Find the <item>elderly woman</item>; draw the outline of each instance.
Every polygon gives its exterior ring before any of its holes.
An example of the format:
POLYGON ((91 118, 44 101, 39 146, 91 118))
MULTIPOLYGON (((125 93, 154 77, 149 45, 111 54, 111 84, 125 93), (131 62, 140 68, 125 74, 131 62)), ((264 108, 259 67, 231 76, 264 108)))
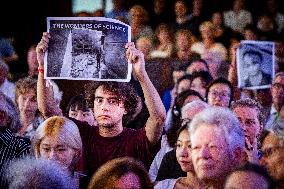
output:
POLYGON ((39 110, 38 112, 37 97, 37 92, 36 88, 37 84, 37 80, 29 77, 28 77, 21 79, 16 82, 16 103, 18 107, 20 114, 20 119, 22 127, 21 128, 18 133, 19 136, 25 137, 30 139, 41 122, 43 122, 43 118, 40 115, 39 110))
POLYGON ((53 116, 44 121, 37 129, 32 140, 32 148, 34 153, 37 158, 41 157, 58 162, 64 168, 68 170, 74 177, 74 179, 78 179, 78 174, 74 172, 77 164, 81 156, 82 150, 82 143, 79 131, 76 124, 72 121, 64 117, 60 116, 53 116))

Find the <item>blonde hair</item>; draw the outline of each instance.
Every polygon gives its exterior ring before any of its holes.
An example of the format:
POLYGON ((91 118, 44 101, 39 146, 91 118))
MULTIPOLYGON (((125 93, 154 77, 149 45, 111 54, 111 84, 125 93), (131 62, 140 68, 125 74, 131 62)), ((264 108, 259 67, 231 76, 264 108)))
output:
POLYGON ((74 168, 75 166, 78 162, 81 156, 82 152, 82 142, 80 134, 77 125, 72 121, 62 116, 54 116, 47 119, 42 123, 40 125, 37 129, 33 138, 32 139, 32 146, 33 152, 37 158, 41 157, 40 152, 40 146, 41 142, 46 136, 51 137, 57 137, 62 141, 69 147, 72 148, 78 152, 74 158, 72 164, 69 168, 74 168))
POLYGON ((139 5, 134 5, 129 11, 129 18, 131 19, 132 16, 134 12, 139 12, 139 10, 141 14, 142 13, 141 19, 143 19, 143 24, 147 23, 149 18, 148 16, 148 12, 147 11, 143 6, 139 5))

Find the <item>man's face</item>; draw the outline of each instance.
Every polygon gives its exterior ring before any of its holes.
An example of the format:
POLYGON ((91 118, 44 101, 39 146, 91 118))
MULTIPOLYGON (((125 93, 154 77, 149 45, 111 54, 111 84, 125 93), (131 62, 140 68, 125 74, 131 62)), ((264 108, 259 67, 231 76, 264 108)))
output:
POLYGON ((246 138, 249 140, 250 144, 254 144, 252 143, 257 140, 262 130, 263 126, 260 122, 258 118, 258 112, 256 108, 246 107, 237 106, 237 107, 233 109, 233 111, 236 115, 241 123, 241 126, 245 133, 246 138))
POLYGON ((217 84, 212 85, 209 90, 208 97, 208 103, 209 105, 225 107, 229 107, 230 101, 231 92, 229 86, 225 84, 219 83, 215 83, 217 84))
POLYGON ((241 188, 254 189, 268 189, 269 187, 266 179, 262 176, 253 172, 245 171, 236 171, 227 178, 224 189, 237 189, 241 188))
POLYGON ((196 173, 198 178, 204 181, 217 180, 225 177, 227 173, 231 170, 232 158, 232 154, 226 141, 224 137, 224 132, 219 128, 214 125, 207 124, 203 122, 197 129, 190 137, 192 145, 192 158, 194 169, 196 173))
POLYGON ((95 95, 94 106, 94 110, 95 118, 98 123, 99 126, 106 127, 113 127, 119 124, 122 124, 122 118, 125 113, 126 115, 126 111, 123 104, 120 99, 116 96, 104 90, 102 86, 101 86, 96 89, 95 95))
POLYGON ((276 77, 273 83, 273 87, 272 85, 271 90, 272 100, 274 104, 279 104, 281 106, 283 104, 284 100, 284 76, 283 76, 279 75, 281 76, 276 77))
POLYGON ((261 160, 261 164, 267 168, 269 173, 275 181, 283 181, 284 177, 284 147, 281 147, 279 139, 273 134, 271 133, 269 133, 263 142, 262 146, 261 150, 262 148, 263 155, 261 160))
POLYGON ((35 115, 36 112, 38 108, 37 103, 36 91, 32 90, 34 89, 29 89, 26 93, 22 94, 20 94, 17 100, 19 111, 29 115, 35 115))
POLYGON ((250 76, 254 76, 258 74, 261 70, 260 66, 261 62, 261 60, 259 56, 254 54, 247 54, 243 57, 244 63, 244 68, 249 75, 250 76))

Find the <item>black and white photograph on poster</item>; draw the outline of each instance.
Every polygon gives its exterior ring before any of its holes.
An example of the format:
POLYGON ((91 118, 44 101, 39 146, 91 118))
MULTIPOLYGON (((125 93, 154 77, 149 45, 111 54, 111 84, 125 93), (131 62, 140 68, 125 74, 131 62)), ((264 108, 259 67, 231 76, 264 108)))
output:
POLYGON ((238 84, 238 88, 255 89, 261 89, 268 88, 271 86, 274 75, 274 64, 275 60, 274 57, 275 51, 274 42, 264 41, 253 41, 245 40, 241 42, 239 47, 237 50, 237 62, 238 84))
POLYGON ((46 72, 45 73, 45 78, 50 79, 88 80, 103 81, 113 81, 128 82, 131 78, 132 65, 128 63, 125 54, 125 44, 131 40, 131 33, 130 26, 123 23, 118 20, 100 17, 47 17, 47 29, 51 36, 48 49, 45 58, 44 64, 46 72))

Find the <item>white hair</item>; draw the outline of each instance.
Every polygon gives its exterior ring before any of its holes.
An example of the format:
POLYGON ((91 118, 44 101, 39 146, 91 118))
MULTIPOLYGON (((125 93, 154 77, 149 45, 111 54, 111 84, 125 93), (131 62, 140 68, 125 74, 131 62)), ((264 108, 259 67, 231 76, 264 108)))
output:
POLYGON ((70 173, 66 170, 62 169, 60 165, 53 161, 41 158, 37 159, 33 157, 26 157, 22 159, 15 160, 6 165, 5 179, 8 183, 9 189, 24 189, 28 188, 32 189, 34 188, 49 189, 51 188, 56 189, 75 189, 76 185, 74 179, 70 175, 70 173))
POLYGON ((193 101, 188 103, 182 107, 181 112, 182 115, 186 113, 187 111, 202 110, 211 106, 209 105, 205 102, 201 100, 195 100, 193 101))
POLYGON ((231 151, 232 152, 238 147, 240 147, 243 151, 245 148, 245 137, 244 132, 241 127, 239 121, 232 111, 230 109, 222 107, 209 107, 204 110, 196 115, 193 119, 190 124, 189 131, 190 129, 190 135, 194 134, 198 127, 202 124, 209 124, 216 127, 220 128, 224 132, 224 136, 227 143, 228 144, 231 151))

